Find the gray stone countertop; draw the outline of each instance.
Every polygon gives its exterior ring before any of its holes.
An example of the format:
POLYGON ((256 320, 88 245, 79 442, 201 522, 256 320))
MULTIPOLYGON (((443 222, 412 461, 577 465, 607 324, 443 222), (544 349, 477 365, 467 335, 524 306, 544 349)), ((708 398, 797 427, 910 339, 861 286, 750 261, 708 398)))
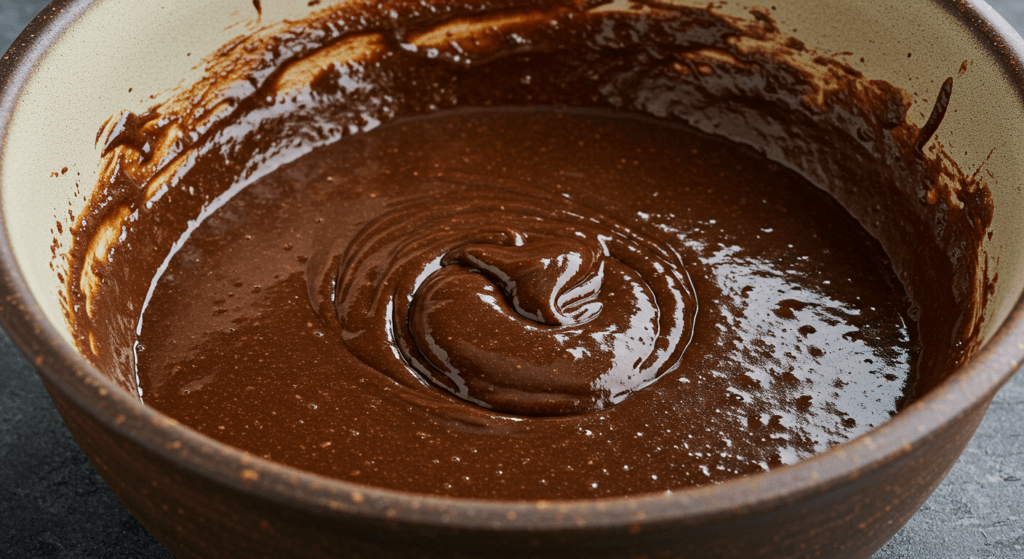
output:
MULTIPOLYGON (((0 558, 171 558, 170 554, 144 530, 122 506, 91 467, 64 426, 31 365, 25 361, 4 332, 0 331, 0 558)), ((997 395, 979 430, 953 470, 913 519, 875 555, 873 559, 919 558, 1024 558, 1024 374, 1019 374, 997 395)), ((47 4, 42 0, 0 0, 0 53, 6 50, 30 19, 47 4)), ((1018 29, 1024 32, 1024 0, 990 0, 990 4, 1018 29)))

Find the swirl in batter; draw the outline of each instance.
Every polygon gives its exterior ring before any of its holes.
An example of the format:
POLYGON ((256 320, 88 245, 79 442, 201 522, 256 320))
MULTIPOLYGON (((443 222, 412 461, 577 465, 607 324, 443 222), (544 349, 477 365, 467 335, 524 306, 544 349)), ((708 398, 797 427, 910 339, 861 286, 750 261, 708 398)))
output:
POLYGON ((568 199, 506 188, 477 188, 464 182, 436 181, 371 222, 351 243, 338 269, 336 304, 349 350, 370 365, 406 385, 413 383, 409 369, 458 397, 495 411, 527 415, 561 415, 601 410, 620 402, 677 365, 691 338, 696 302, 686 271, 676 252, 568 199), (385 339, 399 348, 402 359, 380 358, 379 346, 385 339))

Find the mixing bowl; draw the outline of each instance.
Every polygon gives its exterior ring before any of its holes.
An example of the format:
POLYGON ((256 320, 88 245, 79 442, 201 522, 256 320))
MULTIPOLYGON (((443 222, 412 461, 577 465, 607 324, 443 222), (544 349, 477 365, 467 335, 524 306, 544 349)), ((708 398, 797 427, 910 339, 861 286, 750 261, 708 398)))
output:
MULTIPOLYGON (((210 439, 141 404, 137 395, 103 374, 77 352, 64 316, 61 267, 52 265, 72 244, 69 220, 80 212, 98 177, 97 126, 125 108, 139 112, 202 76, 199 61, 239 35, 323 8, 320 2, 249 0, 164 3, 146 0, 57 1, 38 17, 0 63, 0 202, 3 324, 13 339, 36 365, 55 404, 85 454, 134 516, 179 557, 280 557, 291 556, 450 557, 518 556, 869 557, 911 517, 948 472, 975 430, 993 396, 1024 360, 1024 242, 1017 225, 1024 216, 1024 157, 1014 148, 1024 141, 1024 41, 984 3, 947 0, 883 1, 779 0, 770 7, 772 18, 812 49, 839 58, 866 75, 903 88, 915 97, 909 119, 922 126, 942 82, 955 76, 956 90, 938 137, 959 168, 984 173, 996 209, 984 250, 989 276, 998 278, 987 298, 980 335, 985 344, 967 364, 879 428, 813 458, 763 474, 674 493, 579 501, 490 501, 414 495, 328 479, 257 458, 210 439)), ((743 6, 726 4, 718 9, 745 12, 743 6)))

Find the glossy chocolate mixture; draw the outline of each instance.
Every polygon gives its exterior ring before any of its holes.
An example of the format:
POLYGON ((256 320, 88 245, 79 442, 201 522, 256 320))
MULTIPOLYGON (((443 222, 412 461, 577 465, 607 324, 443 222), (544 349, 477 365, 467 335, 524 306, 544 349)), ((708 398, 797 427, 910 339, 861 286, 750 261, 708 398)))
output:
POLYGON ((101 127, 105 169, 100 187, 78 223, 69 284, 69 314, 84 353, 147 403, 208 435, 268 459, 342 479, 409 491, 467 497, 522 499, 582 498, 679 489, 792 463, 875 427, 949 373, 973 349, 987 279, 979 268, 979 246, 992 215, 986 187, 959 172, 938 146, 927 147, 945 105, 922 131, 906 121, 908 95, 781 35, 764 11, 738 20, 708 11, 640 3, 625 7, 497 1, 326 9, 308 20, 243 37, 217 54, 204 81, 141 116, 126 112, 101 127))

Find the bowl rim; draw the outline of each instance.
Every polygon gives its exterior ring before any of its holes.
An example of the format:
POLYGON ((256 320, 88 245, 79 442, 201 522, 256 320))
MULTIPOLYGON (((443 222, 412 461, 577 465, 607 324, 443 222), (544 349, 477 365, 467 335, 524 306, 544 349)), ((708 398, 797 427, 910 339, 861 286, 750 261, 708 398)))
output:
MULTIPOLYGON (((988 403, 1000 387, 1011 378, 1024 359, 1024 294, 992 338, 966 365, 884 424, 825 452, 791 465, 714 485, 660 493, 583 500, 515 501, 445 497, 396 491, 329 478, 260 458, 198 433, 144 404, 106 378, 56 331, 32 295, 16 261, 7 233, 6 216, 0 211, 0 322, 18 348, 33 364, 49 389, 60 394, 105 428, 128 439, 179 468, 243 494, 330 517, 356 517, 393 524, 484 529, 497 531, 568 532, 662 526, 691 526, 771 510, 800 499, 827 492, 879 468, 928 443, 931 435, 988 403)), ((0 60, 0 157, 6 145, 11 118, 21 92, 54 43, 99 0, 55 0, 28 25, 0 60)), ((967 27, 982 47, 1001 63, 1004 78, 1016 91, 1024 107, 1024 40, 996 11, 981 0, 923 0, 940 8, 967 27)))

